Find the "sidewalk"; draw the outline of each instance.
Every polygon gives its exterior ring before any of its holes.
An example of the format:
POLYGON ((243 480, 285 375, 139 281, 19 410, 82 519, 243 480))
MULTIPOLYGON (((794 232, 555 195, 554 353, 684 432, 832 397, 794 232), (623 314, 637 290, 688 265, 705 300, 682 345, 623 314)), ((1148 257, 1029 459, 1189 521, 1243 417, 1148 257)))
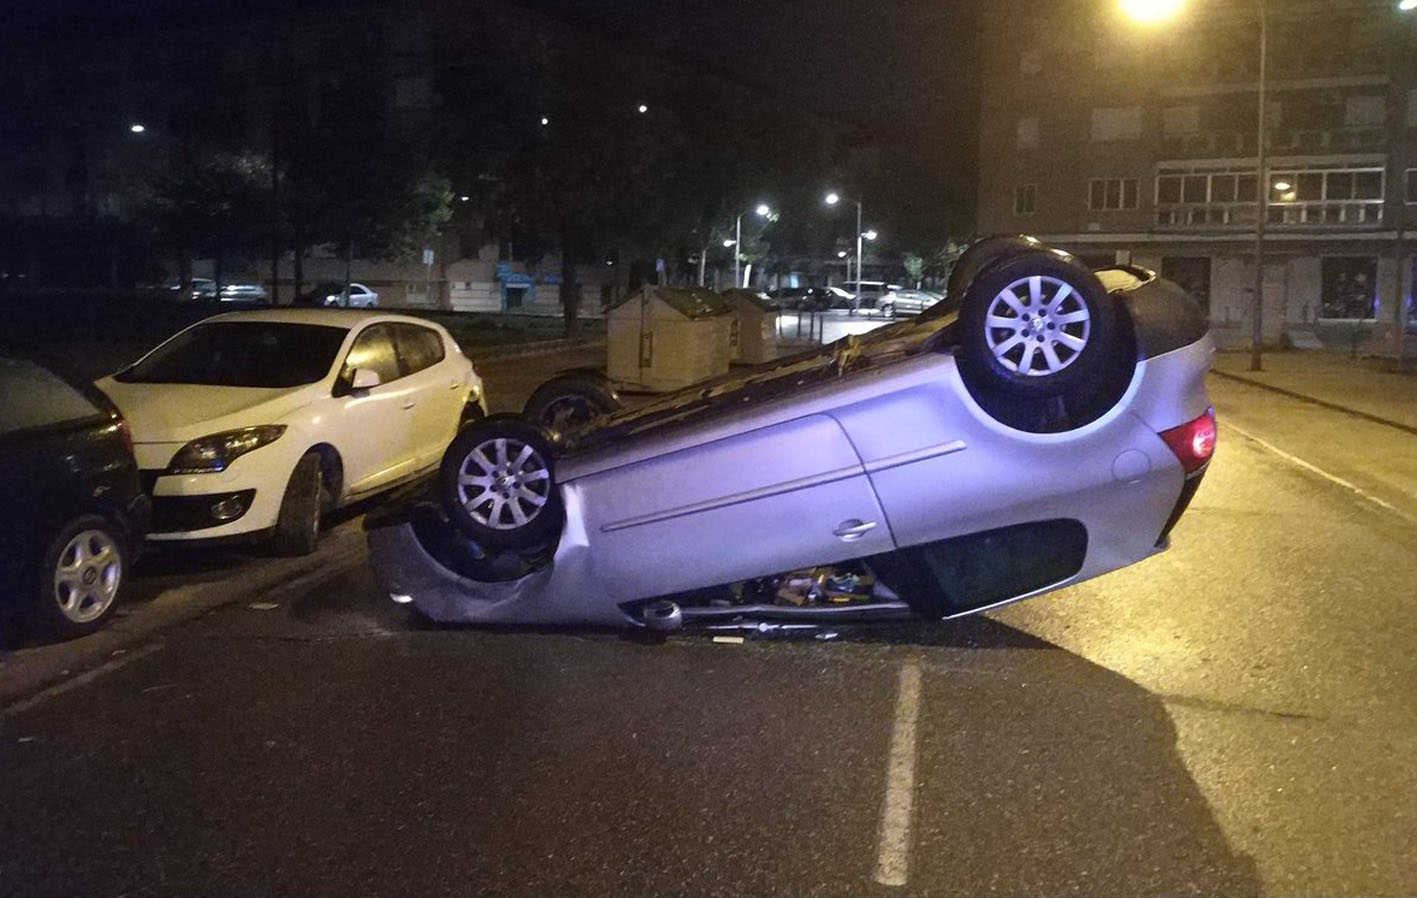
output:
POLYGON ((1313 350, 1291 350, 1264 353, 1262 372, 1249 371, 1250 356, 1247 351, 1223 351, 1216 354, 1212 371, 1219 376, 1242 381, 1354 414, 1417 434, 1417 374, 1390 372, 1391 360, 1379 358, 1354 358, 1348 353, 1313 350))

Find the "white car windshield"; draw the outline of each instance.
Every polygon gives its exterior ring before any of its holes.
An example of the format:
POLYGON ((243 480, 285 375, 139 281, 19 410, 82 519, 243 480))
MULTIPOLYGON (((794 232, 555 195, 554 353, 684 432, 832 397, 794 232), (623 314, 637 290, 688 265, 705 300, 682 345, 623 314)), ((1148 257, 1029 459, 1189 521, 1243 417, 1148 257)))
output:
POLYGON ((120 382, 193 384, 236 387, 285 388, 318 382, 330 372, 348 331, 344 328, 320 325, 254 321, 244 322, 226 321, 200 324, 173 337, 135 365, 115 376, 120 382))

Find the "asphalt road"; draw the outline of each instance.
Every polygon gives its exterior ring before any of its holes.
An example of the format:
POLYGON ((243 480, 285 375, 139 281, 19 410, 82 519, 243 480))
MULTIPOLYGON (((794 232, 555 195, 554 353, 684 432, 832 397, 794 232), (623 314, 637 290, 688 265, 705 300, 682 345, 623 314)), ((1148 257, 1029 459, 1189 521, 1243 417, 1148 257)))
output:
MULTIPOLYGON (((0 895, 1152 895, 1417 895, 1417 621, 1411 611, 1417 568, 1417 484, 1413 437, 1232 383, 1213 382, 1223 437, 1206 483, 1166 554, 1096 581, 961 623, 839 630, 835 639, 754 637, 726 645, 692 633, 654 644, 607 633, 419 629, 378 599, 349 522, 330 535, 317 566, 189 622, 157 629, 101 668, 0 712, 0 895)), ((506 374, 535 383, 550 360, 525 360, 506 374)), ((249 577, 273 562, 248 558, 249 577)))

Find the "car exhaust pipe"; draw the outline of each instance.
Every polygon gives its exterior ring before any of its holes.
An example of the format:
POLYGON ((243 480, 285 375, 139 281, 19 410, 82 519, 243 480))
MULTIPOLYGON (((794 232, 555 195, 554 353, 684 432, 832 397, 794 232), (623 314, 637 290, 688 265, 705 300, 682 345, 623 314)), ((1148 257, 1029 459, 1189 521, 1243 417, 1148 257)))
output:
POLYGON ((679 630, 683 625, 683 614, 681 609, 676 603, 666 600, 660 600, 649 603, 643 607, 641 614, 642 621, 648 629, 659 632, 669 632, 679 630))

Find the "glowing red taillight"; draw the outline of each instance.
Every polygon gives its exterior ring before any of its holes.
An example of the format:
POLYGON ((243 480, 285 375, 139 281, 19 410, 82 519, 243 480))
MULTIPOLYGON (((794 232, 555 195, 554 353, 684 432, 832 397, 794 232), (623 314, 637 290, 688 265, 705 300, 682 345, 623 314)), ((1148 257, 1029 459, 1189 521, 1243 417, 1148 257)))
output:
POLYGON ((1204 468, 1213 454, 1217 436, 1217 430, 1213 407, 1206 413, 1183 425, 1164 431, 1160 435, 1180 461, 1187 475, 1193 474, 1204 468))

